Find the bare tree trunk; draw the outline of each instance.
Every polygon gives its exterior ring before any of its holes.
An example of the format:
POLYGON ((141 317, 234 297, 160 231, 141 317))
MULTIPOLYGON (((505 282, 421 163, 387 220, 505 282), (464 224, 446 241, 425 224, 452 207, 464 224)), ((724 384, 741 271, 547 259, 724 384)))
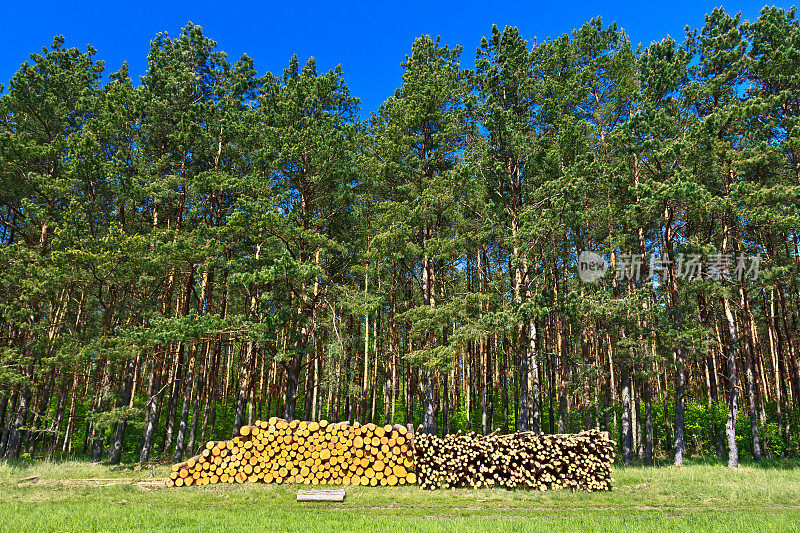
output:
POLYGON ((62 447, 62 453, 71 453, 72 449, 72 438, 75 424, 76 401, 78 393, 79 378, 80 372, 79 368, 74 369, 72 385, 70 391, 70 406, 67 421, 67 425, 65 429, 62 447))
POLYGON ((631 408, 630 371, 627 362, 623 361, 621 370, 622 390, 622 433, 623 463, 626 467, 632 465, 633 459, 632 425, 631 408))
POLYGON ((169 381, 169 391, 167 407, 167 416, 165 426, 165 431, 161 453, 167 455, 172 444, 174 429, 174 424, 177 411, 177 398, 179 386, 182 381, 184 361, 184 342, 177 342, 175 348, 175 354, 169 381))
MULTIPOLYGON (((753 457, 756 462, 761 461, 761 447, 758 429, 758 420, 756 400, 756 393, 755 378, 753 366, 753 358, 756 348, 756 344, 753 335, 754 331, 750 327, 752 320, 747 292, 742 279, 739 285, 740 304, 742 308, 743 321, 745 325, 748 344, 745 350, 746 377, 746 381, 748 392, 748 402, 752 441, 753 457)), ((738 250, 735 246, 734 250, 738 250)))
POLYGON ((173 458, 173 462, 179 462, 183 459, 184 445, 188 423, 189 413, 192 401, 192 393, 194 382, 194 370, 196 362, 197 346, 196 341, 190 349, 190 355, 187 368, 183 394, 183 402, 173 458))
MULTIPOLYGON (((126 420, 120 420, 115 425, 112 438, 112 442, 109 451, 109 464, 114 465, 119 464, 122 452, 122 448, 126 426, 126 420)), ((129 407, 131 402, 135 370, 138 358, 136 357, 131 357, 126 365, 125 378, 121 405, 129 407)))
POLYGON ((150 368, 145 418, 142 441, 139 459, 140 463, 148 461, 152 447, 155 430, 158 420, 158 415, 161 392, 159 388, 161 385, 160 381, 162 372, 161 367, 158 361, 158 354, 160 350, 157 346, 153 351, 153 360, 150 368))
MULTIPOLYGON (((16 415, 12 423, 5 453, 5 457, 14 460, 19 459, 23 436, 25 422, 28 412, 28 408, 32 393, 30 386, 23 384, 18 397, 18 401, 16 415)), ((29 333, 25 334, 25 349, 26 359, 31 359, 29 363, 25 365, 24 377, 27 381, 33 377, 34 363, 30 355, 29 347, 27 346, 30 341, 29 333)))
POLYGON ((738 396, 737 357, 736 348, 738 341, 737 329, 727 296, 722 299, 724 313, 728 324, 730 339, 730 345, 728 349, 728 362, 729 402, 728 418, 726 429, 729 456, 728 461, 728 468, 734 468, 739 466, 738 447, 736 441, 736 424, 738 412, 738 396))
POLYGON ((539 344, 539 333, 535 319, 530 322, 531 331, 530 340, 530 352, 531 368, 533 391, 533 425, 532 429, 536 435, 542 433, 542 402, 541 393, 540 372, 538 362, 539 344))
POLYGON ((5 421, 2 427, 2 433, 0 436, 0 457, 7 457, 7 448, 16 413, 15 406, 17 405, 19 394, 19 389, 18 385, 14 385, 9 396, 7 411, 5 417, 5 421))
MULTIPOLYGON (((8 409, 9 399, 9 393, 6 390, 0 391, 0 429, 5 428, 6 414, 8 411, 10 414, 10 409, 8 409)), ((2 447, 0 445, 0 457, 2 457, 3 453, 2 447)))
POLYGON ((238 436, 241 427, 245 422, 245 411, 247 403, 251 376, 250 369, 254 355, 255 348, 254 341, 250 340, 246 344, 241 351, 244 352, 244 357, 240 357, 237 384, 237 399, 235 415, 232 431, 232 436, 238 436))
MULTIPOLYGON (((528 351, 530 342, 529 338, 528 321, 519 316, 516 328, 516 340, 519 369, 518 391, 519 389, 518 412, 516 423, 517 431, 523 432, 528 430, 529 407, 528 399, 529 356, 528 351)), ((525 286, 525 278, 527 274, 527 267, 523 268, 524 259, 516 241, 519 230, 516 212, 512 212, 511 228, 512 232, 512 258, 514 278, 514 304, 520 309, 527 294, 527 290, 525 286)), ((505 408, 507 412, 507 385, 504 389, 505 408)))
POLYGON ((196 440, 197 429, 200 416, 200 406, 201 400, 208 386, 208 368, 211 356, 211 341, 206 341, 203 348, 204 354, 201 360, 201 366, 196 386, 194 387, 192 408, 191 423, 188 441, 185 450, 187 455, 194 455, 196 440))
MULTIPOLYGON (((423 430, 429 434, 436 434, 435 424, 433 398, 433 381, 431 377, 431 370, 425 370, 425 387, 423 399, 423 430)), ((423 260, 423 281, 422 285, 423 299, 423 304, 433 309, 435 306, 435 284, 433 260, 429 258, 426 253, 423 260)), ((433 334, 429 331, 426 335, 426 346, 429 350, 433 348, 433 334)), ((427 241, 428 231, 427 227, 424 231, 423 242, 423 250, 427 241)))
MULTIPOLYGON (((369 343, 370 339, 370 321, 369 312, 364 313, 364 339, 363 372, 363 377, 361 399, 361 405, 362 419, 366 424, 366 416, 370 382, 369 377, 370 363, 370 359, 369 355, 370 347, 369 343)), ((367 298, 369 281, 368 270, 368 264, 364 276, 364 297, 367 298)))
MULTIPOLYGON (((677 344, 674 349, 674 355, 676 368, 675 387, 675 412, 674 435, 674 465, 679 466, 683 465, 685 449, 685 370, 684 351, 681 345, 677 344)), ((667 203, 664 210, 665 236, 664 240, 669 262, 669 282, 670 302, 676 326, 681 327, 681 319, 679 307, 679 296, 678 283, 675 259, 673 218, 674 212, 671 206, 667 203)))
MULTIPOLYGON (((480 376, 481 388, 481 410, 482 416, 481 420, 482 428, 482 433, 485 435, 489 433, 490 420, 488 412, 490 399, 490 378, 491 374, 489 357, 487 348, 488 344, 483 338, 477 340, 478 345, 480 370, 478 374, 480 376)), ((477 270, 479 278, 479 290, 481 294, 485 294, 487 281, 482 266, 482 251, 479 249, 476 255, 477 263, 477 270)), ((479 317, 483 318, 483 312, 484 304, 480 304, 480 312, 479 317)))
POLYGON ((284 418, 288 421, 294 420, 296 408, 297 393, 299 378, 301 367, 301 356, 293 356, 290 361, 287 370, 286 399, 284 410, 284 418))
MULTIPOLYGON (((728 460, 728 468, 735 468, 739 466, 739 457, 738 446, 736 442, 736 425, 738 414, 738 399, 739 395, 737 367, 737 352, 739 341, 737 326, 731 307, 729 299, 726 294, 722 294, 722 299, 724 315, 727 323, 730 345, 727 351, 729 398, 728 418, 726 428, 729 455, 728 460)), ((730 240, 735 240, 735 236, 728 222, 729 217, 727 213, 723 213, 723 228, 722 253, 728 252, 728 245, 730 240)), ((727 285, 727 273, 723 273, 722 280, 723 286, 727 285)), ((731 177, 726 184, 726 190, 732 178, 732 169, 727 175, 731 177)), ((734 243, 734 250, 737 248, 734 243)))
POLYGON ((649 375, 644 381, 645 416, 646 432, 645 449, 644 460, 646 466, 654 466, 653 443, 652 403, 651 392, 651 385, 649 375))
MULTIPOLYGON (((103 368, 100 388, 97 396, 96 407, 98 411, 104 411, 106 406, 110 385, 111 360, 106 359, 102 366, 103 368)), ((103 443, 105 436, 105 428, 99 427, 99 429, 94 423, 92 432, 95 437, 93 441, 92 462, 100 462, 102 459, 103 443), (95 436, 95 429, 97 432, 95 436)))

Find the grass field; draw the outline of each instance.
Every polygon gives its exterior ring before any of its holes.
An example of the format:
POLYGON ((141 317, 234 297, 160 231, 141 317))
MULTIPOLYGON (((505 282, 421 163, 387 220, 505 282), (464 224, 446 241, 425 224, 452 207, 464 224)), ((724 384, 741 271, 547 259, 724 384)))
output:
POLYGON ((4 531, 88 531, 175 530, 198 531, 358 531, 364 533, 430 531, 726 531, 800 531, 800 465, 794 463, 748 466, 732 471, 721 465, 694 463, 682 468, 669 467, 616 469, 614 490, 608 493, 532 492, 520 490, 469 490, 423 491, 413 487, 348 487, 345 503, 295 502, 298 485, 224 485, 170 489, 155 483, 166 475, 169 467, 161 466, 137 470, 76 462, 30 462, 15 464, 0 463, 0 528, 4 531))

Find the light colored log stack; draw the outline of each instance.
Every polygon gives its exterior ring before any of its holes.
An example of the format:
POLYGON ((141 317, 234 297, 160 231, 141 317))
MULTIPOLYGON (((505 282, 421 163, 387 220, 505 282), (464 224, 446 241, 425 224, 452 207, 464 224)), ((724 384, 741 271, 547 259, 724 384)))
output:
POLYGON ((382 426, 341 423, 289 421, 272 417, 269 421, 259 421, 253 426, 241 427, 240 435, 230 440, 209 442, 200 454, 174 466, 166 486, 185 486, 224 483, 242 483, 249 482, 352 485, 400 485, 416 483, 416 475, 413 471, 413 453, 410 440, 411 435, 404 426, 382 426))
POLYGON ((611 466, 615 453, 614 444, 603 431, 592 430, 575 434, 553 435, 536 435, 532 433, 518 433, 500 436, 496 433, 486 436, 473 433, 448 435, 443 438, 418 432, 415 438, 415 465, 420 486, 427 489, 460 487, 485 487, 500 486, 508 488, 523 487, 545 490, 556 488, 593 491, 612 490, 611 466))

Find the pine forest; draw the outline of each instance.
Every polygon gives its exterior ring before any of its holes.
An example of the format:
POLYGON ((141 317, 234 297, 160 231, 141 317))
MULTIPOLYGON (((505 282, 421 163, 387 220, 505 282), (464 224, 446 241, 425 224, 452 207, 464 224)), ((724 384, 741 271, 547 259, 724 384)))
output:
POLYGON ((283 72, 259 74, 253 57, 230 58, 198 25, 188 24, 175 36, 158 33, 150 43, 146 74, 133 80, 126 65, 112 72, 91 46, 79 50, 59 36, 22 65, 0 94, 0 458, 75 457, 97 462, 178 462, 197 454, 209 440, 227 439, 255 421, 271 419, 410 425, 432 434, 515 432, 562 434, 594 429, 610 432, 621 464, 682 464, 686 457, 716 457, 735 467, 741 460, 800 456, 800 26, 795 9, 765 7, 755 21, 717 9, 679 37, 637 46, 618 25, 596 18, 566 35, 536 40, 514 27, 490 27, 465 48, 427 35, 413 40, 405 58, 384 58, 403 67, 394 92, 377 110, 363 109, 340 67, 321 72, 313 59, 289 57, 283 72))

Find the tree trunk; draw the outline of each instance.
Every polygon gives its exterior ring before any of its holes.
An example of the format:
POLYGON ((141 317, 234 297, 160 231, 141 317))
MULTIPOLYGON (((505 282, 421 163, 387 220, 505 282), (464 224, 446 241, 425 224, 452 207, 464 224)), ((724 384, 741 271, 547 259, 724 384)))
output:
POLYGON ((532 429, 538 436, 542 431, 542 404, 541 391, 540 374, 538 362, 538 353, 539 333, 535 320, 531 320, 530 325, 531 329, 530 342, 530 350, 529 354, 531 363, 531 368, 533 391, 533 425, 532 429))
POLYGON ((528 420, 529 416, 528 401, 529 357, 528 351, 529 347, 529 340, 527 332, 528 326, 526 322, 518 325, 517 329, 518 341, 519 374, 518 383, 519 396, 518 401, 518 413, 516 421, 516 430, 520 432, 524 432, 528 430, 528 420))
POLYGON ((752 320, 747 292, 744 286, 744 280, 742 280, 739 285, 740 304, 742 308, 743 321, 745 325, 748 344, 745 350, 746 377, 746 381, 748 392, 748 402, 752 442, 752 452, 754 460, 758 463, 761 459, 761 447, 758 429, 758 418, 756 400, 756 394, 755 375, 753 367, 753 362, 756 346, 755 340, 753 336, 754 332, 750 327, 752 320))
POLYGON ((297 392, 301 367, 301 356, 293 356, 290 361, 287 369, 286 398, 284 409, 284 418, 288 421, 294 420, 296 408, 297 392))
MULTIPOLYGON (((433 382, 430 369, 425 369, 425 378, 423 402, 423 431, 429 434, 436 434, 433 399, 433 382)), ((432 309, 436 306, 435 285, 435 280, 433 260, 429 258, 426 253, 423 259, 423 270, 422 293, 424 305, 432 309)), ((433 332, 426 332, 426 348, 430 350, 434 347, 433 332)), ((423 233, 423 250, 426 244, 429 230, 426 227, 423 233)))
MULTIPOLYGON (((674 349, 674 353, 676 369, 674 441, 674 465, 679 466, 683 465, 685 449, 685 367, 683 347, 677 344, 674 349)), ((682 322, 679 307, 679 295, 674 246, 674 230, 672 226, 674 212, 671 206, 667 203, 664 210, 664 218, 665 224, 664 239, 669 261, 669 283, 670 301, 675 325, 680 328, 682 322)))
POLYGON ((148 381, 148 392, 142 442, 139 459, 140 464, 149 461, 149 459, 156 427, 158 420, 158 415, 161 392, 159 389, 161 376, 161 367, 158 362, 158 358, 159 348, 154 348, 153 353, 153 359, 150 370, 148 381))
POLYGON ((630 373, 627 362, 623 361, 621 370, 622 392, 622 433, 623 463, 626 467, 632 465, 633 461, 632 425, 631 408, 630 373))
POLYGON ((738 447, 736 441, 736 424, 738 412, 738 395, 737 358, 736 347, 738 343, 738 338, 736 324, 730 306, 728 298, 723 296, 722 300, 724 313, 728 324, 730 339, 730 345, 727 351, 728 355, 728 367, 729 401, 728 420, 726 426, 726 432, 729 456, 728 461, 728 468, 734 468, 739 466, 738 447))
MULTIPOLYGON (((521 308, 528 290, 525 286, 525 280, 527 268, 523 268, 524 259, 520 251, 517 241, 519 230, 518 226, 517 213, 512 209, 511 219, 512 245, 512 261, 514 277, 514 302, 520 315, 517 317, 516 336, 517 353, 519 368, 518 391, 519 389, 518 412, 516 423, 517 431, 523 432, 528 430, 529 407, 528 388, 529 368, 528 351, 530 342, 529 338, 528 321, 521 314, 521 308)), ((505 408, 507 411, 507 387, 504 387, 504 398, 506 402, 505 408)), ((515 164, 512 168, 516 168, 515 164)))
MULTIPOLYGON (((9 393, 6 390, 0 391, 0 432, 6 425, 6 413, 11 411, 8 409, 9 399, 9 393)), ((0 444, 0 458, 3 454, 3 450, 0 444)))
MULTIPOLYGON (((120 420, 115 425, 112 438, 112 442, 109 451, 109 464, 114 465, 119 464, 121 459, 123 441, 126 427, 126 420, 120 420)), ((135 371, 137 361, 137 357, 131 357, 126 366, 125 379, 121 404, 126 407, 129 407, 131 402, 135 371)))
MULTIPOLYGON (((97 410, 101 412, 105 411, 110 387, 111 362, 109 358, 102 364, 103 370, 101 376, 101 383, 98 391, 96 405, 97 410)), ((91 462, 102 462, 103 442, 105 438, 105 428, 93 424, 92 432, 94 437, 93 442, 92 457, 91 462)))
POLYGON ((184 445, 188 423, 189 413, 192 401, 192 393, 194 381, 194 370, 196 362, 197 345, 195 341, 190 349, 190 355, 187 367, 186 376, 184 384, 183 399, 181 414, 173 459, 174 464, 179 462, 183 459, 184 445))
POLYGON ((0 457, 7 457, 8 445, 10 439, 10 435, 12 430, 16 412, 15 407, 17 404, 20 393, 18 385, 14 385, 11 391, 4 423, 0 437, 0 457))
POLYGON ((650 378, 646 377, 644 380, 645 418, 646 429, 644 462, 646 466, 654 466, 653 443, 652 403, 651 392, 651 387, 650 378))
POLYGON ((165 425, 165 432, 161 450, 161 453, 165 455, 169 453, 173 438, 175 417, 177 412, 177 398, 179 386, 182 381, 184 361, 184 342, 176 342, 175 353, 169 384, 169 397, 167 407, 167 417, 165 425))
MULTIPOLYGON (((17 460, 19 457, 22 444, 25 421, 28 413, 28 408, 32 393, 30 385, 22 385, 22 389, 19 394, 16 414, 11 427, 5 454, 8 459, 17 460)), ((28 380, 32 379, 34 366, 32 360, 25 368, 24 377, 28 380)), ((25 348, 25 352, 28 356, 25 358, 30 358, 29 348, 25 348)), ((29 343, 28 333, 26 339, 29 343)))

